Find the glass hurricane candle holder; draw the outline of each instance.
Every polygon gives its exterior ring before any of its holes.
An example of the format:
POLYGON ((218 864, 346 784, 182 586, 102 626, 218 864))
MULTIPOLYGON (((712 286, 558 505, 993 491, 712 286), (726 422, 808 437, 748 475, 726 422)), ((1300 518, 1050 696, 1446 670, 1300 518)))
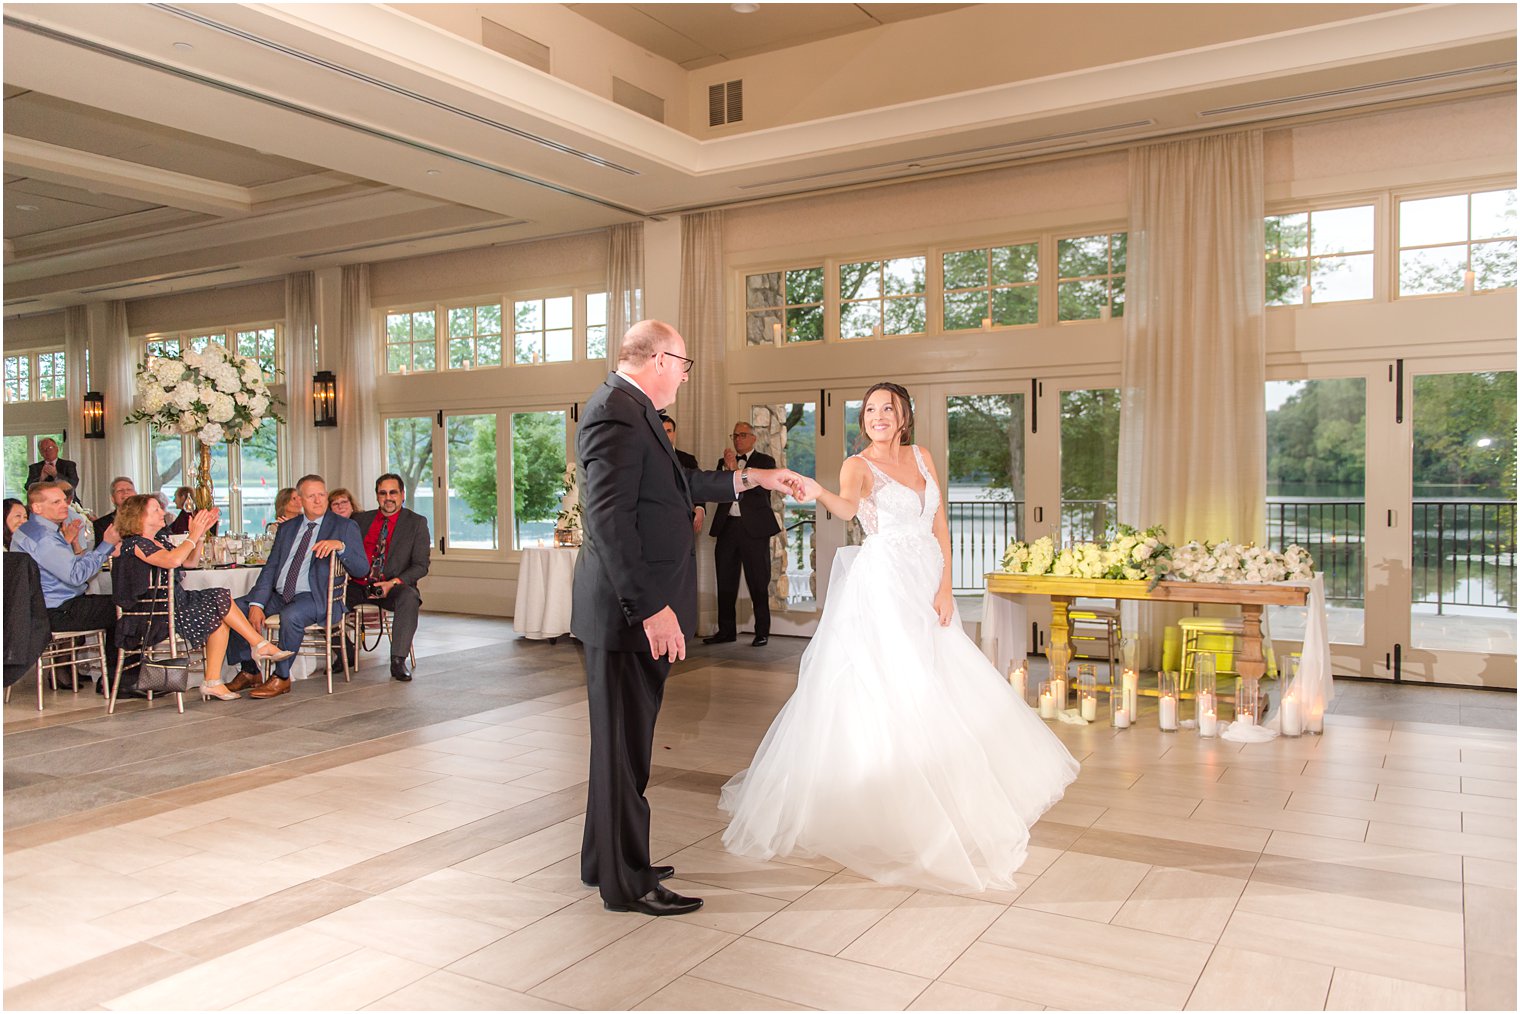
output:
POLYGON ((1039 682, 1039 700, 1038 705, 1039 715, 1042 719, 1049 720, 1055 719, 1057 710, 1053 681, 1047 680, 1039 682))
POLYGON ((1020 659, 1015 663, 1011 664, 1007 676, 1008 682, 1020 700, 1027 703, 1028 667, 1027 659, 1020 659))
POLYGON ((1195 665, 1193 673, 1193 682, 1195 698, 1195 716, 1200 737, 1212 738, 1218 735, 1218 706, 1219 696, 1214 658, 1212 654, 1195 654, 1195 665))
POLYGON ((1281 698, 1279 706, 1279 732, 1282 737, 1296 738, 1301 736, 1305 730, 1305 700, 1301 692, 1300 682, 1297 677, 1298 659, 1294 656, 1288 656, 1283 661, 1282 673, 1280 674, 1281 698))
POLYGON ((1081 717, 1088 722, 1096 721, 1098 705, 1097 676, 1097 668, 1095 664, 1085 663, 1078 666, 1077 682, 1078 704, 1081 717))
POLYGON ((1257 725, 1259 721, 1259 693, 1257 684, 1253 681, 1242 678, 1237 681, 1235 700, 1235 711, 1234 720, 1245 725, 1257 725))
POLYGON ((1111 712, 1112 724, 1116 727, 1125 727, 1136 720, 1138 714, 1139 680, 1138 670, 1126 667, 1118 676, 1111 695, 1111 712), (1128 723, 1122 726, 1117 719, 1121 711, 1128 716, 1128 723))
POLYGON ((1169 670, 1157 673, 1158 707, 1158 727, 1162 733, 1174 733, 1178 731, 1179 725, 1180 698, 1178 674, 1169 670))

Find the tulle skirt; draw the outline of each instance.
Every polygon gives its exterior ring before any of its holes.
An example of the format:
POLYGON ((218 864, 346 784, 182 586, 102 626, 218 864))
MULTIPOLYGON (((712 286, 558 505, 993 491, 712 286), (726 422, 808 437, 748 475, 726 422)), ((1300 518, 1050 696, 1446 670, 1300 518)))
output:
POLYGON ((939 625, 931 604, 941 574, 939 544, 923 535, 880 535, 870 537, 831 591, 816 634, 802 659, 797 688, 766 734, 750 766, 723 786, 719 805, 733 817, 723 842, 734 853, 761 859, 783 856, 826 857, 876 881, 964 893, 1013 884, 1012 876, 1026 860, 1030 827, 1077 776, 1079 765, 1037 714, 1020 699, 964 632, 957 616, 947 628, 939 625))

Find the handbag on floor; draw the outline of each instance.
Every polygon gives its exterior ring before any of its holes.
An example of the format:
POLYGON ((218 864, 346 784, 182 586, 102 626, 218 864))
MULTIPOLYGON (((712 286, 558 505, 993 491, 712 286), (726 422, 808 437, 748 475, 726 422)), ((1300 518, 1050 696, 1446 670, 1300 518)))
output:
POLYGON ((137 682, 137 689, 157 693, 184 693, 190 689, 190 675, 191 659, 187 656, 160 658, 144 658, 137 682))

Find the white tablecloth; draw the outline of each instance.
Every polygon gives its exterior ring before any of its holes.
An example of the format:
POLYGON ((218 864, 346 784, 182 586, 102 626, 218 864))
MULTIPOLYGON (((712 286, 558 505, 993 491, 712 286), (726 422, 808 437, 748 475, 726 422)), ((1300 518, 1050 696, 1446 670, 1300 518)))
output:
POLYGON ((575 563, 579 553, 578 547, 532 548, 521 550, 513 621, 516 634, 532 639, 549 639, 567 635, 570 631, 575 563))
MULTIPOLYGON (((250 566, 215 570, 183 569, 182 587, 187 590, 204 589, 214 587, 227 587, 235 600, 251 591, 261 572, 262 567, 250 566)), ((110 572, 103 571, 90 580, 87 591, 92 594, 111 594, 113 586, 110 572)))

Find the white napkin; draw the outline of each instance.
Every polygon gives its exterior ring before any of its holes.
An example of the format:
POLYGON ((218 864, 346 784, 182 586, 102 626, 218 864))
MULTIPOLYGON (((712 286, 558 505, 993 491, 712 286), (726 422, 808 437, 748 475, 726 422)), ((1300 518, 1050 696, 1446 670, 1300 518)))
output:
POLYGON ((1221 723, 1220 739, 1242 743, 1260 743, 1269 742, 1277 737, 1278 733, 1272 729, 1257 725, 1238 722, 1221 723))

